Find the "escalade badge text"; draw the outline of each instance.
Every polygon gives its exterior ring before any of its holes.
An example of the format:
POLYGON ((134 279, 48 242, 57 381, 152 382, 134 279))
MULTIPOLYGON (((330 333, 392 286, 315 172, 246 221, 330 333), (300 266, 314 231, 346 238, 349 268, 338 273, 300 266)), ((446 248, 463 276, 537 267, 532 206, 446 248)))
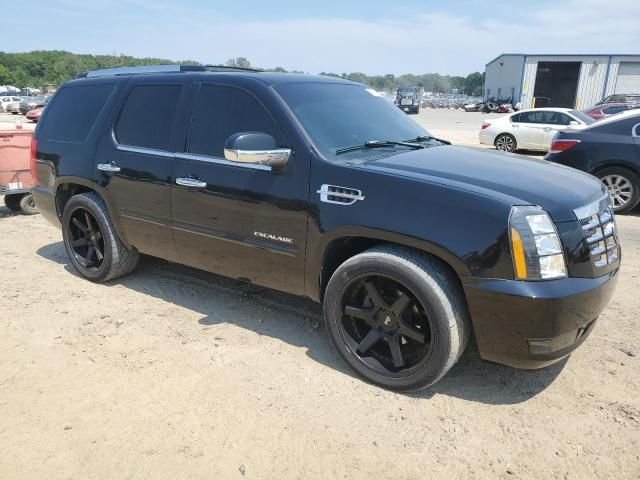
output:
POLYGON ((254 232, 254 236, 261 238, 280 242, 290 244, 294 244, 293 239, 286 237, 271 234, 255 231, 254 232))

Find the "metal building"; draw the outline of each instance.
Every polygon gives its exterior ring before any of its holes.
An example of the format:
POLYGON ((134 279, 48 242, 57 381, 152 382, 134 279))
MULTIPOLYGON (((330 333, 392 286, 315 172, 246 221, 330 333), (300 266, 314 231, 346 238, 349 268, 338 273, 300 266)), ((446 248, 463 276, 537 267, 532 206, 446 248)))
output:
POLYGON ((617 93, 640 93, 640 54, 554 55, 503 54, 486 64, 484 99, 495 97, 505 99, 511 97, 513 103, 521 102, 523 108, 529 108, 549 106, 582 109, 588 108, 607 96, 617 93))

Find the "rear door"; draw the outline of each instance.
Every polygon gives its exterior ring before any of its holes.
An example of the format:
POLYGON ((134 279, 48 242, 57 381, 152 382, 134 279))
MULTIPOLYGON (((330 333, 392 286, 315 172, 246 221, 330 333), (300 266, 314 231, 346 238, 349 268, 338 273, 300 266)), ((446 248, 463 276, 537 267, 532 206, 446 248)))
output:
POLYGON ((305 251, 309 188, 309 151, 301 146, 295 148, 290 138, 286 138, 270 111, 265 108, 263 100, 268 99, 267 92, 262 92, 264 98, 258 98, 253 92, 235 85, 202 82, 197 88, 186 148, 176 156, 172 178, 172 219, 176 244, 182 263, 287 292, 304 294, 304 255, 305 251), (293 152, 285 168, 278 172, 265 165, 241 164, 226 160, 223 151, 225 142, 230 135, 241 132, 261 132, 273 136, 278 146, 292 148, 293 152), (184 186, 184 179, 201 182, 197 188, 184 186))
POLYGON ((98 150, 96 168, 107 183, 108 194, 111 208, 117 210, 117 219, 121 232, 129 244, 144 253, 172 260, 178 260, 171 227, 170 191, 173 155, 184 132, 177 127, 185 122, 179 118, 179 107, 184 88, 179 77, 168 81, 153 81, 137 78, 130 81, 121 108, 116 112, 112 121, 112 130, 107 133, 103 147, 98 150))
POLYGON ((552 111, 545 111, 543 114, 543 122, 540 126, 542 131, 541 143, 540 147, 546 150, 550 148, 553 138, 557 133, 558 131, 568 129, 570 128, 570 124, 573 119, 568 115, 562 112, 552 111))

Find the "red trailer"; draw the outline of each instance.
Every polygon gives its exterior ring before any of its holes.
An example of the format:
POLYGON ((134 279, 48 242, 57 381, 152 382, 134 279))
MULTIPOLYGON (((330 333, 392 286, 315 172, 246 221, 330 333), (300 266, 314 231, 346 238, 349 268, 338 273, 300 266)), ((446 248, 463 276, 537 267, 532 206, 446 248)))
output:
POLYGON ((21 211, 26 214, 33 214, 37 213, 31 191, 34 182, 30 169, 30 154, 32 131, 23 129, 18 124, 14 129, 0 129, 0 195, 4 195, 4 202, 9 209, 15 211, 21 211))

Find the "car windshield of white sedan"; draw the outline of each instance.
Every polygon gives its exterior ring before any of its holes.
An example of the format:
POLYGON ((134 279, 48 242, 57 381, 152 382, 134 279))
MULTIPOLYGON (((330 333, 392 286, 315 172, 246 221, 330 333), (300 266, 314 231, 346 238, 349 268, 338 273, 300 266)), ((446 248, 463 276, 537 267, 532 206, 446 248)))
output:
MULTIPOLYGON (((430 137, 430 134, 389 101, 362 86, 336 83, 305 83, 282 84, 275 88, 302 125, 318 150, 326 158, 333 161, 342 158, 366 157, 374 154, 372 149, 366 147, 358 150, 349 151, 348 155, 337 157, 336 152, 347 147, 367 144, 367 142, 388 142, 384 149, 391 154, 407 151, 407 146, 394 145, 389 142, 405 142, 423 137, 430 137)), ((382 149, 376 147, 375 154, 379 155, 382 149)))

